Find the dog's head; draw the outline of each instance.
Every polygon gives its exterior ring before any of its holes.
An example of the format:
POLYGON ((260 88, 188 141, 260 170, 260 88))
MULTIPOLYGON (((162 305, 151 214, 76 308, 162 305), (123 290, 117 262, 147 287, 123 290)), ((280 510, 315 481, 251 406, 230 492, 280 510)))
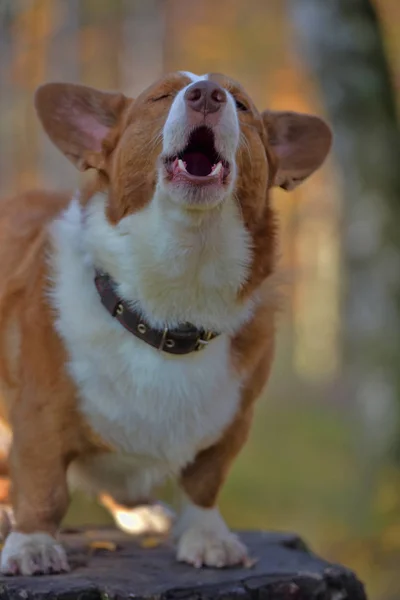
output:
POLYGON ((303 181, 322 164, 330 148, 331 134, 327 125, 318 117, 288 112, 259 112, 241 85, 224 75, 210 74, 199 77, 187 72, 177 72, 163 77, 134 100, 117 93, 109 93, 78 85, 55 83, 45 84, 37 90, 35 101, 38 115, 47 133, 56 146, 81 170, 96 169, 109 194, 107 217, 112 224, 151 203, 155 197, 174 203, 186 211, 209 211, 221 206, 229 196, 239 203, 247 221, 257 221, 265 208, 269 188, 274 185, 290 190, 303 181))

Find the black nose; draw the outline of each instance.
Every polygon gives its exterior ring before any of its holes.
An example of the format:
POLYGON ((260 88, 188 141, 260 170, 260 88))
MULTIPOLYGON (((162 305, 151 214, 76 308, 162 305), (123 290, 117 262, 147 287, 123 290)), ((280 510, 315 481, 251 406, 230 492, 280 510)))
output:
POLYGON ((213 82, 205 80, 193 84, 185 91, 185 100, 188 106, 197 112, 210 113, 217 112, 226 102, 227 99, 225 90, 217 84, 213 82))

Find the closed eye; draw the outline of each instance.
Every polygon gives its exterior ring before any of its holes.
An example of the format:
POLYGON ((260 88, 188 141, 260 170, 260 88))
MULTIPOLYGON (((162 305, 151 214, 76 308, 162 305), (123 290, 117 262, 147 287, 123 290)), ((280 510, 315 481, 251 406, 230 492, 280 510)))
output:
POLYGON ((172 94, 170 93, 166 93, 161 95, 153 97, 151 99, 152 102, 156 102, 161 100, 166 99, 172 96, 172 94))
POLYGON ((242 111, 244 112, 249 111, 249 107, 247 106, 242 102, 236 98, 235 97, 235 101, 236 107, 238 111, 242 111))

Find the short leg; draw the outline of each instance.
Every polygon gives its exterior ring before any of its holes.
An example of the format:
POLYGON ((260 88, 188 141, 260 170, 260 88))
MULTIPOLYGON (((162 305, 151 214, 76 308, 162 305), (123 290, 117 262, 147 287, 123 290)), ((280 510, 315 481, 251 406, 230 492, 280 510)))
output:
POLYGON ((66 554, 63 548, 54 537, 68 506, 68 495, 64 463, 55 443, 53 447, 43 447, 43 440, 46 445, 46 439, 30 439, 31 435, 25 430, 25 436, 16 435, 11 453, 11 473, 15 526, 7 538, 1 554, 0 572, 9 575, 30 575, 40 573, 57 573, 69 570, 66 554))
POLYGON ((233 461, 247 440, 252 420, 254 402, 260 393, 268 377, 273 348, 272 343, 242 390, 241 406, 234 420, 216 444, 198 454, 194 461, 183 470, 180 483, 188 499, 188 503, 176 527, 176 534, 178 539, 177 556, 178 560, 190 563, 196 567, 204 565, 214 567, 225 567, 240 564, 248 567, 254 562, 249 559, 247 550, 235 534, 229 530, 217 508, 217 497, 233 461))
POLYGON ((226 477, 230 465, 246 439, 251 420, 251 408, 240 412, 236 419, 219 442, 210 448, 199 453, 194 462, 183 471, 181 478, 181 485, 186 494, 188 502, 176 527, 176 535, 178 539, 177 557, 179 561, 187 562, 195 566, 225 567, 239 564, 248 565, 249 561, 247 550, 235 534, 230 531, 222 518, 216 505, 218 493, 226 477))
MULTIPOLYGON (((12 444, 9 464, 11 476, 11 493, 15 519, 15 526, 6 540, 1 554, 0 569, 3 573, 30 575, 34 573, 59 572, 69 570, 65 551, 54 537, 69 504, 69 499, 66 478, 66 470, 70 461, 90 445, 85 439, 87 427, 77 409, 75 386, 67 373, 68 355, 54 324, 55 315, 49 299, 50 283, 50 270, 46 256, 49 244, 40 237, 38 229, 32 244, 36 249, 15 281, 19 281, 24 274, 29 275, 17 296, 18 351, 15 355, 15 364, 18 386, 10 397, 7 413, 12 436, 12 444)), ((12 278, 8 283, 12 286, 15 282, 12 278)))

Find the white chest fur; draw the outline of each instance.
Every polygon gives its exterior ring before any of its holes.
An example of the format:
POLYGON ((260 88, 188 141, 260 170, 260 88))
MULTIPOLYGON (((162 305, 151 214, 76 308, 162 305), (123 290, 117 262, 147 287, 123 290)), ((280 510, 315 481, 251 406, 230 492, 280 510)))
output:
POLYGON ((239 305, 236 299, 238 289, 245 279, 250 255, 248 237, 232 203, 202 230, 194 223, 186 224, 173 207, 168 215, 153 201, 151 207, 127 218, 114 228, 104 218, 105 195, 93 198, 83 225, 82 210, 74 200, 61 219, 53 224, 55 285, 53 299, 59 315, 57 325, 70 353, 70 372, 78 387, 82 409, 91 425, 107 441, 123 452, 150 458, 168 465, 168 470, 176 471, 193 458, 196 452, 218 438, 237 410, 240 393, 240 383, 231 366, 229 336, 249 315, 251 307, 239 305), (93 263, 109 272, 120 283, 119 292, 127 299, 136 300, 151 323, 172 326, 185 320, 200 326, 218 329, 223 333, 201 352, 181 357, 175 357, 159 352, 133 336, 109 315, 101 304, 93 283, 93 263))

